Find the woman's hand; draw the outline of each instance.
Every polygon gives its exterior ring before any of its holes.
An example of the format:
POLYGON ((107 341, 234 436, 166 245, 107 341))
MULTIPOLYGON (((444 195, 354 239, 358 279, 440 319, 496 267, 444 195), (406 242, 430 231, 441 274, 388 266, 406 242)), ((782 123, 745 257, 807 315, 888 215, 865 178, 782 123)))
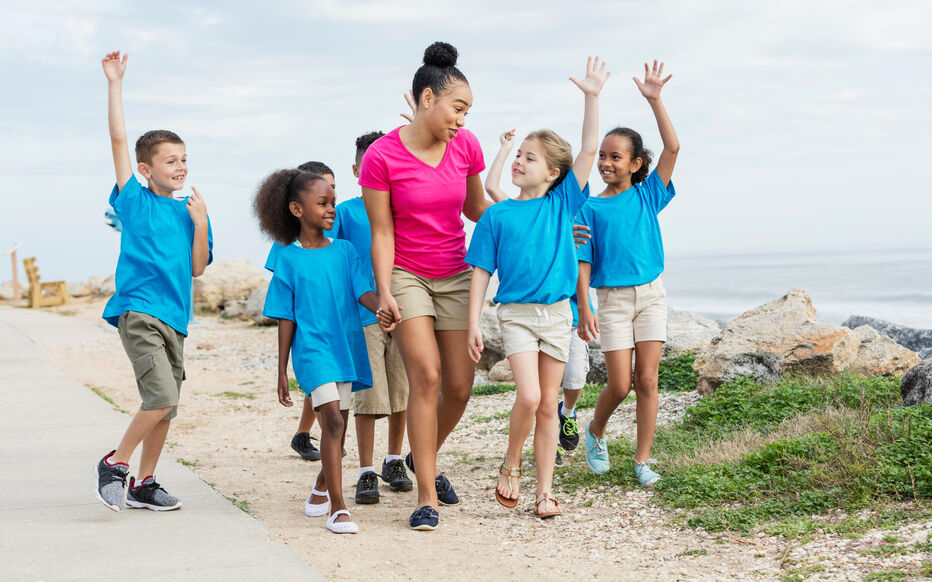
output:
POLYGON ((286 374, 278 374, 278 387, 277 389, 279 402, 284 406, 289 407, 293 406, 293 402, 290 396, 289 385, 289 381, 286 374))
POLYGON ((580 308, 578 315, 578 325, 577 332, 580 338, 587 342, 594 340, 600 331, 599 324, 595 315, 591 310, 580 308))
POLYGON ((611 73, 605 72, 606 62, 601 62, 601 68, 599 57, 595 57, 594 62, 592 57, 589 57, 587 63, 587 70, 585 78, 581 81, 573 77, 568 78, 574 83, 587 95, 597 97, 611 73))
POLYGON ((401 320, 401 309, 394 298, 391 294, 386 294, 379 297, 379 305, 376 311, 376 316, 381 329, 385 333, 389 333, 393 331, 401 320))
POLYGON ((652 100, 659 99, 661 90, 666 83, 672 77, 672 73, 663 79, 663 71, 664 63, 660 61, 658 69, 658 61, 654 60, 651 69, 647 63, 644 64, 645 70, 645 77, 643 83, 635 76, 633 79, 642 95, 648 100, 652 100))
POLYGON ((467 345, 470 358, 475 362, 478 363, 481 357, 481 353, 484 349, 481 331, 478 326, 469 326, 467 345))

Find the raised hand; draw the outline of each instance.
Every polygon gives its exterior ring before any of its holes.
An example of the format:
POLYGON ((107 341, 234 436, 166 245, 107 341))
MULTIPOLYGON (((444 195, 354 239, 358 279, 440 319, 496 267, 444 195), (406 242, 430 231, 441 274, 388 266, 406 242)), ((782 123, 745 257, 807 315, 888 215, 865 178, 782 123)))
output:
POLYGON ((415 112, 416 114, 416 104, 414 100, 412 92, 408 91, 403 95, 406 101, 411 110, 411 114, 405 113, 399 114, 410 123, 413 123, 415 112))
POLYGON ((122 62, 120 58, 120 51, 113 51, 105 56, 102 60, 102 65, 105 75, 109 82, 121 81, 124 75, 126 69, 128 54, 123 55, 122 62))
POLYGON ((197 226, 203 226, 207 224, 207 213, 206 206, 202 197, 196 189, 192 187, 193 193, 187 200, 186 207, 193 223, 197 226))
POLYGON ((597 97, 611 73, 605 72, 606 62, 601 62, 601 67, 599 57, 592 58, 588 56, 587 65, 587 70, 585 78, 581 81, 573 77, 568 78, 581 89, 585 94, 597 97))
POLYGON ((513 145, 513 139, 516 133, 516 129, 512 129, 501 134, 500 138, 500 142, 501 146, 509 146, 513 145))
POLYGON ((633 79, 642 95, 648 100, 657 99, 660 97, 661 90, 666 83, 672 78, 672 73, 663 79, 663 73, 664 63, 660 61, 658 69, 658 61, 655 59, 651 68, 647 63, 644 64, 645 70, 645 77, 643 83, 635 76, 633 79))

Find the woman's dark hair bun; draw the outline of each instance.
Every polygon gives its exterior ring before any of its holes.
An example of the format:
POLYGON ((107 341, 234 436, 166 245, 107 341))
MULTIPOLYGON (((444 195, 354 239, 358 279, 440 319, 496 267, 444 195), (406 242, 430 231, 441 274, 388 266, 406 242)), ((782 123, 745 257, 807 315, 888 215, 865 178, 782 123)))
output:
POLYGON ((457 61, 458 55, 457 49, 448 43, 439 41, 432 44, 425 50, 423 61, 424 65, 433 66, 441 68, 446 68, 455 66, 457 61))

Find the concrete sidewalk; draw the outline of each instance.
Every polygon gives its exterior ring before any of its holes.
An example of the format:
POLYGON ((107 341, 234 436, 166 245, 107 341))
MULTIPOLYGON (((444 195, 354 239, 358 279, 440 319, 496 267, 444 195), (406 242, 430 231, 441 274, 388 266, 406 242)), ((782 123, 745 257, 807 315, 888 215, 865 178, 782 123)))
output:
POLYGON ((159 462, 158 480, 185 503, 181 510, 161 513, 130 509, 112 512, 95 499, 93 466, 119 439, 131 419, 53 366, 43 355, 43 338, 62 337, 81 325, 85 334, 88 324, 53 314, 0 306, 0 513, 0 570, 3 580, 98 580, 102 579, 171 580, 324 580, 323 576, 280 543, 273 541, 262 524, 238 509, 166 453, 159 462))

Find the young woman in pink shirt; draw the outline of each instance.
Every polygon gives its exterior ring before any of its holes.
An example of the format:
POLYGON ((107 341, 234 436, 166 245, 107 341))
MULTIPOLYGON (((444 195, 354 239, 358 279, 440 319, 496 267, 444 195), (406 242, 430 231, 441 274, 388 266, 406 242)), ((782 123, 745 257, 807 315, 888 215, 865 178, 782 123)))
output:
POLYGON ((474 97, 465 76, 456 68, 457 50, 449 44, 437 42, 426 49, 423 63, 414 76, 412 92, 417 106, 411 123, 396 129, 372 144, 363 159, 359 181, 372 227, 372 257, 380 310, 391 312, 398 323, 393 335, 402 355, 410 386, 408 409, 408 436, 412 451, 405 460, 418 481, 418 506, 409 520, 413 529, 432 530, 438 525, 438 504, 456 505, 459 501, 448 480, 436 470, 437 451, 461 418, 469 398, 475 370, 467 352, 468 303, 471 269, 464 262, 466 247, 461 214, 476 222, 492 202, 486 199, 479 174, 485 167, 477 138, 463 127, 474 97))

